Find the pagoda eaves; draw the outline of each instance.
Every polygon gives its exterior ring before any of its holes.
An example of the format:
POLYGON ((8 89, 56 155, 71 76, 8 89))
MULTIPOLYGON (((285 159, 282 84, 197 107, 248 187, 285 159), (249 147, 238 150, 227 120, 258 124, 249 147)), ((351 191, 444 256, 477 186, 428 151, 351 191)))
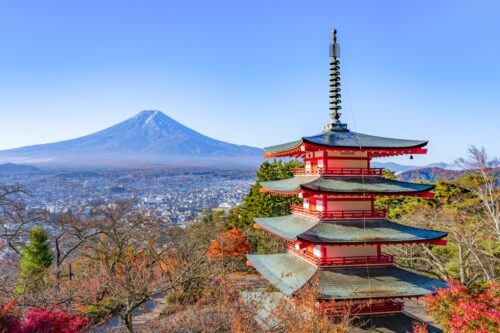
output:
POLYGON ((287 195, 297 194, 302 192, 306 193, 317 193, 340 194, 344 195, 349 194, 356 194, 403 195, 416 195, 428 197, 428 192, 434 189, 435 185, 419 184, 388 179, 381 177, 346 177, 324 176, 315 177, 301 176, 294 176, 296 177, 276 181, 264 182, 261 183, 261 191, 287 195))
POLYGON ((351 300, 387 298, 406 298, 419 297, 431 293, 437 288, 446 288, 446 282, 426 277, 395 266, 324 268, 318 267, 291 253, 282 253, 269 255, 247 255, 248 258, 260 273, 287 295, 292 295, 317 276, 317 288, 320 294, 319 300, 351 300), (292 272, 285 276, 283 272, 292 272))
POLYGON ((314 244, 360 245, 373 244, 408 244, 427 243, 433 241, 440 240, 447 236, 447 233, 433 230, 413 227, 400 224, 386 220, 362 220, 356 219, 328 222, 308 217, 293 214, 284 216, 267 218, 255 218, 254 220, 259 227, 276 236, 289 242, 302 241, 314 244))
POLYGON ((263 148, 266 152, 265 157, 303 156, 308 151, 320 151, 324 150, 349 152, 360 151, 367 152, 373 157, 378 157, 408 154, 426 154, 426 149, 421 148, 427 145, 428 141, 416 140, 409 140, 381 137, 352 132, 347 129, 336 130, 335 128, 310 137, 304 137, 299 140, 287 143, 263 148))

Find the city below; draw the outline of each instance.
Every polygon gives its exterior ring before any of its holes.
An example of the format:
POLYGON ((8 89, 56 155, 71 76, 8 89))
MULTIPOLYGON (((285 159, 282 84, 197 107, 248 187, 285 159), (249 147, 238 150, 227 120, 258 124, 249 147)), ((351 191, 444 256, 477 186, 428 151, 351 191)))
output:
POLYGON ((35 168, 26 172, 0 172, 0 183, 19 184, 23 185, 29 193, 27 200, 28 208, 37 209, 45 209, 52 213, 69 213, 74 214, 87 213, 93 208, 110 204, 118 200, 134 200, 136 210, 147 210, 155 213, 165 218, 166 222, 180 224, 193 219, 206 208, 220 209, 229 209, 240 203, 250 187, 255 181, 255 170, 247 169, 226 170, 209 168, 143 170, 129 171, 77 171, 73 172, 51 171, 43 171, 35 168))

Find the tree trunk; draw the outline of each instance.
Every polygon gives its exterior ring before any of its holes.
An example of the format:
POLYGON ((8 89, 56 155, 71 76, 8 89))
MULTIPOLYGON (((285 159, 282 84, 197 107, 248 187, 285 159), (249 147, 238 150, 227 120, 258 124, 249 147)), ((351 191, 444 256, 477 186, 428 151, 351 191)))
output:
POLYGON ((458 252, 459 268, 460 280, 461 284, 466 285, 466 281, 464 269, 464 264, 463 253, 463 249, 461 244, 459 244, 458 247, 458 252))
POLYGON ((133 325, 132 320, 132 313, 128 313, 130 314, 126 314, 123 319, 124 320, 124 324, 126 328, 129 333, 134 333, 133 325))

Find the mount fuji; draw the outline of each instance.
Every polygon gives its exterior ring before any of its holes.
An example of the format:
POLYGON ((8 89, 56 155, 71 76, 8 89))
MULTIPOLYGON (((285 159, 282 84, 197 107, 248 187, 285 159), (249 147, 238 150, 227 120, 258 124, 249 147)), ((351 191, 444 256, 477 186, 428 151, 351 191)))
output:
POLYGON ((0 151, 0 162, 9 162, 82 167, 101 166, 131 166, 163 164, 190 165, 218 165, 222 167, 239 166, 255 166, 262 161, 263 150, 248 146, 231 144, 205 136, 183 125, 159 111, 153 110, 141 112, 135 116, 111 127, 89 135, 69 140, 53 143, 29 146, 0 151))

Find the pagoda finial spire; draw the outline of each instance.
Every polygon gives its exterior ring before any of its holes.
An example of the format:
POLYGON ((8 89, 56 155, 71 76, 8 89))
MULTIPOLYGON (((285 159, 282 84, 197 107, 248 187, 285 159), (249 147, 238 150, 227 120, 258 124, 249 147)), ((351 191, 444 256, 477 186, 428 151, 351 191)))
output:
POLYGON ((340 110, 341 110, 340 77, 340 62, 338 59, 340 56, 340 47, 337 41, 337 31, 335 28, 332 32, 332 42, 330 45, 330 80, 329 95, 330 99, 329 103, 330 105, 329 107, 332 120, 329 124, 325 126, 325 130, 347 130, 347 125, 341 123, 339 119, 341 115, 340 110))

